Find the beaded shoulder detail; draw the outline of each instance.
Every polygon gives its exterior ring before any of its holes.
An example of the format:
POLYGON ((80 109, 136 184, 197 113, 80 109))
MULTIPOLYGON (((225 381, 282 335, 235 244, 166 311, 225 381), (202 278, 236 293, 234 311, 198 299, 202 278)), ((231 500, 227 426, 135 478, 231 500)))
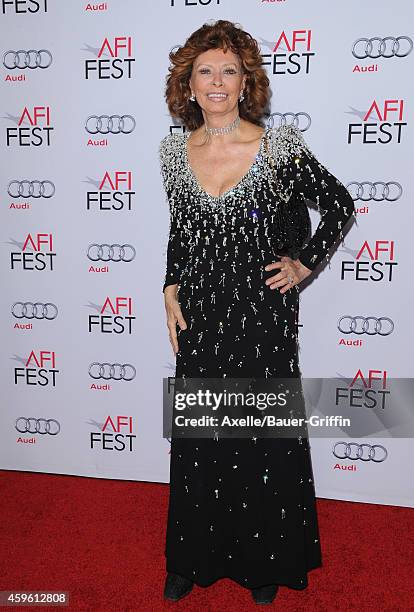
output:
POLYGON ((180 176, 182 167, 182 154, 180 154, 184 140, 185 134, 181 133, 170 133, 164 137, 160 142, 158 150, 161 174, 163 179, 164 187, 168 195, 180 176))
POLYGON ((277 167, 283 166, 285 164, 293 157, 300 157, 305 152, 309 155, 313 155, 307 144, 300 130, 296 127, 292 125, 282 125, 275 128, 270 128, 268 131, 271 151, 277 167))

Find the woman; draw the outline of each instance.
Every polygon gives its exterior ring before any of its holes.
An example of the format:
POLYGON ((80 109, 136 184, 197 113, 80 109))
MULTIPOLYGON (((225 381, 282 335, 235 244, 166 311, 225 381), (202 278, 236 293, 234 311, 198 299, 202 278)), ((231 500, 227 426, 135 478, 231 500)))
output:
MULTIPOLYGON (((176 356, 176 377, 247 377, 299 377, 297 329, 298 286, 327 255, 355 208, 347 189, 315 159, 296 126, 263 129, 263 115, 269 99, 269 81, 262 67, 258 42, 232 22, 220 20, 213 24, 206 24, 192 34, 183 46, 169 55, 172 63, 167 81, 166 98, 170 112, 184 123, 187 131, 166 136, 160 143, 161 170, 170 208, 170 226, 164 294, 170 340, 176 356), (297 207, 308 198, 318 204, 324 218, 307 244, 294 244, 303 233, 304 214, 291 218, 291 227, 285 235, 279 214, 283 201, 297 207), (296 246, 299 257, 291 257, 296 246)), ((163 596, 176 601, 191 592, 194 583, 204 587, 225 576, 250 589, 255 603, 272 603, 280 584, 300 590, 307 586, 307 572, 322 565, 309 441, 306 436, 281 439, 245 438, 172 439, 171 454, 170 496, 166 539, 167 575, 163 596)))

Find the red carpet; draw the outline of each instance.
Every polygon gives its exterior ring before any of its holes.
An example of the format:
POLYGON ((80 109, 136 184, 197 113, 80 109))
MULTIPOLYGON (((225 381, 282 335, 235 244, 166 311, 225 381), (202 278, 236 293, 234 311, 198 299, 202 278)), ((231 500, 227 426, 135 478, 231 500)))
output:
POLYGON ((273 606, 257 606, 251 601, 249 592, 228 579, 221 580, 206 589, 196 587, 188 597, 177 603, 164 603, 162 596, 164 577, 164 533, 168 496, 168 485, 19 472, 0 471, 1 532, 0 590, 64 590, 70 592, 70 610, 119 611, 193 610, 198 612, 215 611, 279 609, 286 612, 302 610, 324 612, 351 610, 414 611, 414 543, 413 509, 318 499, 318 506, 324 567, 309 572, 309 588, 303 591, 294 591, 281 586, 273 606))

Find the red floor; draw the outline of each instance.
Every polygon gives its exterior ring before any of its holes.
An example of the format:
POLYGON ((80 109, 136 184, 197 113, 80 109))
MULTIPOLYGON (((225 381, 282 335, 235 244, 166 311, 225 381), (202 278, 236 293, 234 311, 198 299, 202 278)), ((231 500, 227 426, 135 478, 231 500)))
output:
POLYGON ((295 591, 281 586, 273 606, 257 606, 251 600, 249 592, 230 580, 221 580, 206 589, 196 586, 190 595, 178 603, 164 603, 162 593, 165 574, 163 552, 168 493, 168 485, 19 472, 0 471, 1 528, 0 590, 62 590, 70 592, 69 610, 124 611, 186 610, 219 612, 279 609, 285 612, 296 611, 403 611, 414 610, 414 509, 318 499, 318 508, 324 566, 309 573, 309 587, 303 591, 295 591))

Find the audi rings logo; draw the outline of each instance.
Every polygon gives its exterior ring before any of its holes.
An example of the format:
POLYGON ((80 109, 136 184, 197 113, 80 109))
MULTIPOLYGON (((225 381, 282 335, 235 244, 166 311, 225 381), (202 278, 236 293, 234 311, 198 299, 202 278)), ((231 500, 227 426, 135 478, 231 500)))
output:
POLYGON ((19 417, 16 421, 15 426, 16 430, 21 433, 39 434, 44 435, 46 434, 51 435, 57 435, 60 431, 61 427, 58 421, 54 419, 50 419, 27 417, 19 417))
POLYGON ((44 69, 49 67, 52 62, 52 55, 47 49, 35 50, 32 49, 27 51, 21 50, 16 51, 12 50, 7 51, 3 56, 3 64, 8 70, 19 69, 23 69, 27 68, 32 69, 39 68, 44 69))
POLYGON ((335 443, 333 447, 333 452, 334 456, 340 459, 346 459, 367 461, 382 462, 387 458, 388 452, 384 446, 376 444, 375 445, 352 443, 354 442, 349 443, 340 441, 335 443))
POLYGON ((52 303, 47 303, 15 302, 12 307, 11 311, 13 316, 20 319, 22 318, 33 319, 43 319, 52 320, 56 318, 58 313, 57 306, 52 303))
POLYGON ((135 129, 136 123, 135 119, 130 115, 125 115, 121 116, 117 115, 110 115, 112 116, 104 115, 100 116, 92 115, 87 118, 85 126, 86 131, 91 134, 109 134, 107 133, 116 134, 122 133, 125 134, 129 134, 135 129))
POLYGON ((116 363, 112 364, 108 363, 101 363, 95 362, 90 364, 88 372, 93 379, 116 380, 121 380, 130 381, 134 379, 136 375, 136 370, 134 366, 130 364, 122 364, 116 363))
POLYGON ((275 112, 270 115, 267 121, 267 127, 269 128, 278 127, 286 125, 292 125, 302 131, 308 130, 311 124, 311 119, 308 113, 303 112, 295 113, 291 112, 281 113, 275 112))
POLYGON ((128 262, 132 261, 135 257, 136 253, 135 249, 132 245, 126 244, 122 245, 118 244, 101 244, 101 245, 94 243, 88 247, 87 257, 92 261, 108 261, 117 262, 121 261, 128 262))
POLYGON ((378 318, 374 317, 353 316, 345 315, 338 320, 338 328, 341 333, 346 334, 354 333, 358 335, 368 334, 369 335, 377 335, 386 336, 391 334, 394 329, 394 322, 388 317, 382 317, 378 318))
POLYGON ((403 190, 402 186, 399 183, 392 181, 386 183, 381 181, 371 182, 365 181, 363 182, 351 182, 346 186, 354 201, 360 200, 361 201, 388 201, 392 202, 397 200, 402 196, 403 190))
POLYGON ((413 48, 413 40, 406 36, 393 37, 389 36, 384 38, 377 37, 369 38, 360 38, 353 44, 352 51, 352 55, 358 59, 364 59, 368 58, 375 59, 382 57, 384 58, 397 57, 405 57, 409 55, 413 48))
POLYGON ((20 197, 25 198, 51 198, 55 193, 55 186, 51 181, 47 180, 42 181, 36 180, 31 181, 27 180, 17 181, 18 180, 13 180, 9 183, 7 191, 11 198, 16 198, 20 197))

